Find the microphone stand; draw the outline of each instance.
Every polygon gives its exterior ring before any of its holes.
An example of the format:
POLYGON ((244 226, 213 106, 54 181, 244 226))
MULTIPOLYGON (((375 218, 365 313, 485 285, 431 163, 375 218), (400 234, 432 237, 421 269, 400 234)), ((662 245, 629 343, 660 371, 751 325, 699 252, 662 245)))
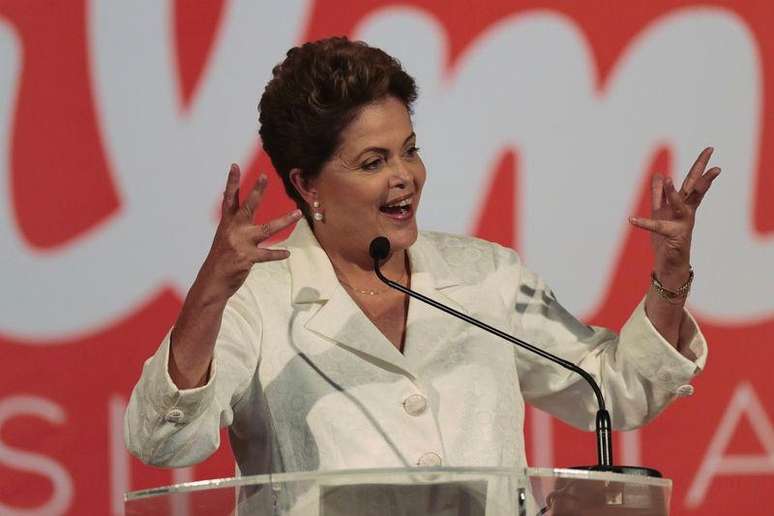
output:
POLYGON ((390 245, 389 240, 385 237, 377 237, 371 243, 369 252, 374 261, 374 271, 379 279, 390 287, 424 303, 428 304, 450 315, 462 320, 559 365, 583 377, 592 388, 599 407, 595 419, 595 427, 597 450, 597 464, 592 466, 577 466, 572 469, 630 474, 653 477, 662 477, 660 472, 652 468, 629 466, 617 466, 613 464, 612 423, 600 387, 589 373, 575 364, 528 343, 438 302, 385 277, 380 270, 380 261, 389 255, 390 245))

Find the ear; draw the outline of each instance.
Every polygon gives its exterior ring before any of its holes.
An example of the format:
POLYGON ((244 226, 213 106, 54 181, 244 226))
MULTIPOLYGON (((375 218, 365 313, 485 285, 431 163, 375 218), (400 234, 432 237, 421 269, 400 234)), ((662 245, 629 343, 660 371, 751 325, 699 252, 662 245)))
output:
POLYGON ((307 181, 303 176, 302 171, 298 168, 292 168, 289 174, 289 178, 291 183, 299 194, 304 200, 308 206, 312 206, 312 204, 317 197, 317 190, 313 181, 307 181))

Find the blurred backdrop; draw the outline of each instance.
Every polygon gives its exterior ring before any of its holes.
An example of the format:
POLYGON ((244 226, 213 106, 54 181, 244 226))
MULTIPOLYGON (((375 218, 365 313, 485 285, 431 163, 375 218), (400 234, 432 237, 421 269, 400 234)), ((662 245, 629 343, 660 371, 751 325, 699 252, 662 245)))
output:
MULTIPOLYGON (((189 480, 233 475, 227 439, 215 457, 193 468, 172 471, 145 467, 123 450, 122 413, 143 361, 153 352, 172 323, 186 291, 209 247, 229 163, 238 162, 246 172, 245 185, 270 166, 257 137, 257 103, 272 68, 292 45, 339 33, 369 42, 398 57, 422 89, 415 116, 419 145, 429 173, 419 217, 422 228, 477 235, 515 248, 552 286, 562 302, 589 323, 620 327, 648 285, 651 259, 648 236, 629 227, 627 215, 647 213, 650 175, 661 172, 681 179, 703 146, 715 146, 713 162, 724 169, 699 213, 693 256, 696 279, 689 303, 711 344, 708 369, 695 383, 695 395, 678 399, 664 415, 644 429, 617 435, 617 458, 621 463, 654 466, 675 480, 674 515, 770 514, 774 499, 774 389, 769 370, 774 356, 774 242, 774 102, 774 4, 768 1, 690 2, 660 0, 614 1, 405 0, 212 1, 0 0, 0 514, 120 514, 124 491, 189 480)), ((530 464, 563 466, 593 462, 593 438, 530 408, 526 430, 530 464)), ((272 172, 269 195, 259 216, 268 218, 292 208, 272 172)))

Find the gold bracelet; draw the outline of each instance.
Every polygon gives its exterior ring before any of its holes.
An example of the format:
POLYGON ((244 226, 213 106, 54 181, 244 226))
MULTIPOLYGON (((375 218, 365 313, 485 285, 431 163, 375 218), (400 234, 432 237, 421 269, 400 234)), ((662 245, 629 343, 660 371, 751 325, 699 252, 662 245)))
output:
POLYGON ((657 294, 664 299, 670 302, 685 298, 690 291, 694 276, 694 270, 689 265, 689 275, 687 281, 680 288, 675 291, 670 290, 665 288, 657 278, 654 271, 651 274, 651 284, 657 294))

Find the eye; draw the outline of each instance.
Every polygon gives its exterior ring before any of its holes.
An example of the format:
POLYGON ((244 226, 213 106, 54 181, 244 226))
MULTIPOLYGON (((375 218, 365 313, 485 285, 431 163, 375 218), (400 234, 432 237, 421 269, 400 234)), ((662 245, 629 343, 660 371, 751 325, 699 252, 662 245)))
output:
POLYGON ((366 162, 361 165, 361 169, 368 171, 374 171, 381 167, 383 163, 383 158, 377 158, 366 162))
POLYGON ((410 157, 412 157, 417 156, 420 150, 418 146, 412 146, 406 150, 406 155, 410 157))

